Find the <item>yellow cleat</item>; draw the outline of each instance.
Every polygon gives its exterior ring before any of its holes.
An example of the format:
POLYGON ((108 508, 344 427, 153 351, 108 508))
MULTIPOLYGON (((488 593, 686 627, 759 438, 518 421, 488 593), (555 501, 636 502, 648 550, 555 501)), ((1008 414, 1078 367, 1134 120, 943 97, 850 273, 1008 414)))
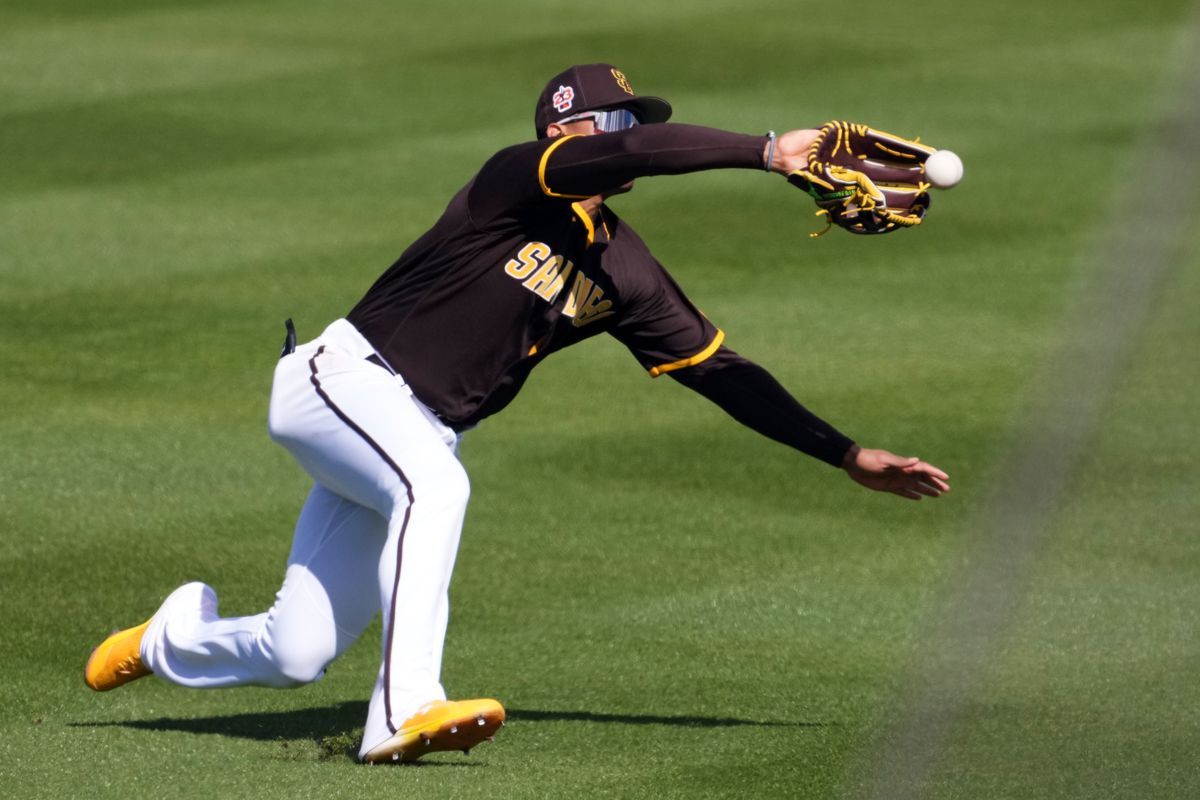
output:
POLYGON ((140 642, 151 621, 147 621, 141 625, 113 633, 94 650, 89 658, 85 668, 85 681, 89 687, 96 691, 109 691, 136 679, 151 674, 151 670, 142 663, 140 656, 140 642))
POLYGON ((415 715, 406 720, 392 737, 366 754, 363 759, 367 763, 405 763, 414 761, 429 752, 459 750, 465 753, 484 740, 490 740, 495 732, 504 725, 505 713, 501 704, 492 698, 460 701, 435 701, 422 706, 415 715))

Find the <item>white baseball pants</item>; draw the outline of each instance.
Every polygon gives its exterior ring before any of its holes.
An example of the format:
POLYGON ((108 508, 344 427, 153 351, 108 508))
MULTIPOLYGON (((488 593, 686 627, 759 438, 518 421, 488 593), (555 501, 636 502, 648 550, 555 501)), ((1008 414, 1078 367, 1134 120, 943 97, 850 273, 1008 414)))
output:
POLYGON ((142 642, 142 658, 155 674, 171 682, 190 687, 224 687, 240 685, 297 686, 320 678, 328 664, 352 644, 381 609, 383 616, 382 662, 372 694, 361 753, 383 743, 421 704, 446 697, 440 682, 442 651, 448 616, 448 590, 469 493, 468 478, 456 455, 458 436, 413 396, 402 377, 366 360, 374 349, 347 320, 337 320, 318 337, 282 359, 275 370, 268 424, 272 438, 289 450, 316 482, 298 519, 283 585, 269 611, 251 617, 218 618, 215 593, 202 583, 187 584, 171 595, 156 615, 142 642))

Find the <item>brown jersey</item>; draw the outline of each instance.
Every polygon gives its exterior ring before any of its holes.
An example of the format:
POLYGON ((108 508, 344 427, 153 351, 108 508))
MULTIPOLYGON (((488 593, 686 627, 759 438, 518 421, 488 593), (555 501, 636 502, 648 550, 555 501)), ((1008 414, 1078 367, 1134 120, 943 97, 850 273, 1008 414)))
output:
POLYGON ((678 124, 653 124, 600 136, 571 136, 525 143, 498 152, 452 200, 439 220, 386 271, 347 316, 389 365, 404 377, 419 399, 455 428, 466 427, 502 409, 514 398, 531 370, 549 354, 600 333, 614 334, 653 376, 702 362, 719 349, 723 334, 695 308, 633 230, 606 207, 593 220, 576 201, 617 188, 636 177, 726 167, 761 168, 765 138, 678 124))

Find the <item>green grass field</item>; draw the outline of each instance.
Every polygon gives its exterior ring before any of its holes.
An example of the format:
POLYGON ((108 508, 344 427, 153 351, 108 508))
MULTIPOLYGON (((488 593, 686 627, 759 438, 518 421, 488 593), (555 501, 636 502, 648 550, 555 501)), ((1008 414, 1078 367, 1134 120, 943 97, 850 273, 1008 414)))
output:
MULTIPOLYGON (((1188 2, 930 3, 895 8, 717 0, 689 4, 423 3, 10 0, 0 8, 0 553, 0 795, 7 797, 851 798, 878 772, 871 743, 896 710, 943 586, 965 562, 1040 371, 1071 333, 1061 327, 1090 242, 1103 233, 1122 168, 1141 168, 1136 147, 1169 77, 1169 48, 1193 16, 1188 2), (190 691, 151 678, 101 696, 80 679, 87 653, 111 628, 141 622, 177 584, 201 578, 219 590, 224 614, 255 613, 272 602, 308 478, 265 434, 266 401, 285 316, 308 338, 344 312, 496 148, 530 137, 533 103, 545 79, 572 62, 617 62, 640 92, 669 97, 679 120, 756 133, 848 117, 958 151, 968 167, 964 185, 938 197, 924 227, 890 237, 806 236, 817 227, 809 202, 774 176, 729 172, 645 180, 614 204, 739 351, 767 366, 809 406, 867 445, 920 454, 951 472, 955 491, 937 502, 911 503, 862 491, 834 470, 755 436, 670 380, 651 381, 614 341, 592 341, 547 362, 514 405, 467 436, 462 453, 474 487, 455 579, 444 679, 451 694, 502 698, 511 722, 493 744, 409 768, 362 768, 351 759, 378 662, 378 624, 317 683, 301 689, 190 691)), ((1076 465, 963 718, 913 795, 934 798, 1188 798, 1200 796, 1200 492, 1196 492, 1200 237, 1193 224, 1076 465)))

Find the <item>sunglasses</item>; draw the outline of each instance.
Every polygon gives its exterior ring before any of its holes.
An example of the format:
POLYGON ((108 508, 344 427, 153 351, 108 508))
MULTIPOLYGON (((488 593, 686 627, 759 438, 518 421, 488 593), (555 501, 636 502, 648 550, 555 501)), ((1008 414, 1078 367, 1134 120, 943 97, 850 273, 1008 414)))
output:
POLYGON ((597 130, 608 133, 629 129, 639 124, 639 120, 633 112, 627 109, 619 108, 615 109, 604 109, 582 112, 557 121, 559 124, 591 119, 597 130))

